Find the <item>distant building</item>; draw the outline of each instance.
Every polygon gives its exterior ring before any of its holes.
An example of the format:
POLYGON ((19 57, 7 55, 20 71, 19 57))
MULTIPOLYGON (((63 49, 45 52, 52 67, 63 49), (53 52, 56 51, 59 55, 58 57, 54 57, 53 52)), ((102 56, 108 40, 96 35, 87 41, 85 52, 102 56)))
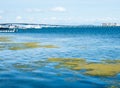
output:
POLYGON ((117 23, 102 23, 102 26, 117 26, 117 23))

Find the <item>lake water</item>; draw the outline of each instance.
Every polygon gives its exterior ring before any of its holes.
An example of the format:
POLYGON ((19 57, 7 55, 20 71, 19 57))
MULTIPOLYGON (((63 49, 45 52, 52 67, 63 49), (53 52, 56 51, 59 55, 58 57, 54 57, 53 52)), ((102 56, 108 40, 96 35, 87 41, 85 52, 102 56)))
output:
MULTIPOLYGON (((25 49, 17 50, 12 50, 5 48, 1 50, 0 51, 0 88, 113 88, 112 86, 116 86, 115 88, 120 88, 120 74, 115 75, 117 76, 107 77, 103 77, 86 75, 81 72, 82 71, 77 71, 65 68, 59 68, 59 69, 54 67, 56 63, 49 63, 45 61, 49 58, 83 58, 90 62, 98 62, 104 59, 120 59, 120 28, 114 28, 102 30, 102 27, 100 31, 97 28, 93 31, 88 31, 88 29, 84 30, 80 30, 80 28, 70 28, 70 30, 68 31, 64 31, 68 28, 65 28, 61 30, 55 29, 47 29, 48 31, 43 31, 43 33, 41 28, 39 33, 26 32, 28 33, 20 32, 22 33, 2 33, 1 32, 0 37, 8 37, 15 43, 36 42, 42 45, 53 45, 59 47, 57 48, 52 48, 42 47, 25 49), (52 32, 49 31, 53 30, 52 32)), ((8 43, 12 42, 10 41, 7 42, 1 41, 0 44, 4 46, 9 47, 8 43)))

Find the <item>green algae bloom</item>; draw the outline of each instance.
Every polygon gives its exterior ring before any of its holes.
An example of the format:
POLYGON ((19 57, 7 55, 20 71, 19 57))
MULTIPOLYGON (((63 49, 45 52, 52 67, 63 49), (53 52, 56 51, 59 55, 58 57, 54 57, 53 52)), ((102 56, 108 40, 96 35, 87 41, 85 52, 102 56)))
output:
POLYGON ((22 50, 24 48, 18 47, 10 47, 9 50, 22 50))
POLYGON ((11 41, 10 38, 6 37, 0 37, 0 42, 10 42, 11 41))
POLYGON ((38 48, 39 47, 38 43, 34 42, 29 42, 27 43, 15 43, 14 45, 14 42, 10 48, 9 46, 9 50, 20 50, 33 48, 38 48))
POLYGON ((34 66, 39 67, 37 68, 43 67, 47 65, 47 61, 43 61, 40 60, 32 62, 34 65, 34 66))
POLYGON ((40 47, 38 43, 34 42, 30 42, 26 43, 23 43, 23 45, 27 48, 36 48, 40 47))
MULTIPOLYGON (((51 62, 69 62, 67 63, 73 62, 80 62, 85 63, 87 61, 85 59, 79 58, 48 58, 48 61, 51 62)), ((72 64, 73 64, 74 63, 72 63, 72 64)))
POLYGON ((103 63, 114 64, 120 64, 120 60, 118 59, 113 60, 107 59, 102 60, 103 63))
POLYGON ((27 71, 33 71, 40 68, 44 67, 48 64, 46 63, 48 62, 39 60, 37 61, 30 61, 30 62, 25 64, 21 63, 17 63, 13 64, 13 67, 18 70, 27 71))
POLYGON ((39 47, 44 48, 59 48, 59 47, 52 45, 42 45, 39 47))
POLYGON ((87 62, 86 61, 85 59, 77 58, 48 58, 48 62, 58 63, 59 64, 55 65, 55 68, 65 68, 77 71, 82 70, 86 70, 84 74, 86 75, 97 76, 114 76, 118 74, 119 72, 120 74, 120 67, 119 69, 120 65, 119 60, 115 60, 115 61, 113 60, 108 62, 112 62, 113 63, 109 63, 105 61, 104 60, 104 64, 102 61, 99 63, 93 63, 95 62, 91 63, 87 62))
POLYGON ((11 47, 10 45, 8 49, 11 50, 22 50, 26 49, 39 48, 58 48, 56 46, 52 45, 40 45, 39 43, 35 42, 29 42, 25 43, 15 43, 11 44, 11 47))
POLYGON ((14 66, 13 67, 18 70, 27 71, 33 71, 34 69, 30 64, 26 64, 16 63, 12 65, 14 66))
POLYGON ((109 86, 111 87, 107 87, 110 88, 120 88, 116 86, 109 86))
POLYGON ((86 70, 87 70, 85 74, 89 75, 98 76, 114 76, 120 72, 120 64, 89 64, 84 67, 86 70))

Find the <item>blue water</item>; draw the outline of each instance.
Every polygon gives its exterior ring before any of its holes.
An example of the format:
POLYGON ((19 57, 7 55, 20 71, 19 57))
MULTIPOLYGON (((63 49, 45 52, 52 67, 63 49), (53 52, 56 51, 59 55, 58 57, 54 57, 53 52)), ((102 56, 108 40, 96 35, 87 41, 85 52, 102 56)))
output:
POLYGON ((58 48, 41 48, 29 49, 13 51, 11 50, 4 50, 0 51, 0 88, 108 88, 108 86, 110 86, 114 85, 120 88, 120 74, 117 75, 113 77, 98 77, 85 75, 80 72, 82 71, 75 71, 68 69, 64 68, 58 69, 54 68, 54 63, 45 63, 44 61, 48 59, 49 58, 55 57, 66 58, 84 58, 89 61, 94 62, 98 62, 103 59, 120 59, 120 28, 118 27, 102 28, 88 28, 90 29, 85 28, 83 29, 75 27, 76 28, 48 28, 37 30, 38 32, 33 31, 35 30, 25 31, 21 31, 21 30, 17 33, 2 33, 1 32, 0 37, 3 36, 11 37, 14 42, 39 42, 40 44, 47 45, 54 45, 60 47, 58 48), (30 66, 30 70, 26 71, 27 70, 22 70, 13 66, 16 64, 29 64, 30 66), (40 61, 43 63, 36 65, 35 61, 40 61))

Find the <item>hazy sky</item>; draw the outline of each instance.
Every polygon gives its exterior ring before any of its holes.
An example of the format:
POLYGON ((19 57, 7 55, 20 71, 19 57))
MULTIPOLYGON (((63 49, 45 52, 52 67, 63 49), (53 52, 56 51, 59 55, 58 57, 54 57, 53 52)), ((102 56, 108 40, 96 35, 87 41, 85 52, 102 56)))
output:
POLYGON ((5 23, 14 22, 21 23, 19 22, 30 23, 39 23, 55 24, 98 24, 104 22, 116 22, 120 23, 120 0, 0 0, 0 23, 5 23))

